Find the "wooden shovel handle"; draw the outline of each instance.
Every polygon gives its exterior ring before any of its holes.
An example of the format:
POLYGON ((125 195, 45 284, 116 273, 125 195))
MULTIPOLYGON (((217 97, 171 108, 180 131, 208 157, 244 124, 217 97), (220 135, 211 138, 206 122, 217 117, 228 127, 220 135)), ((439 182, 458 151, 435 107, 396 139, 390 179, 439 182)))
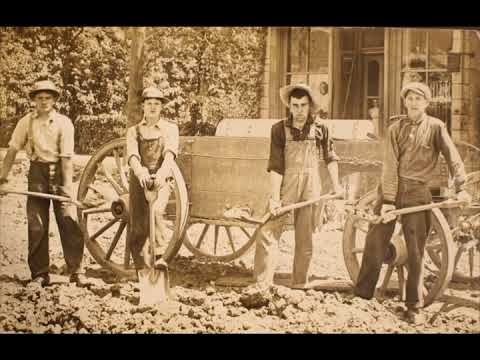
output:
POLYGON ((74 199, 67 197, 58 195, 42 193, 41 192, 23 191, 16 190, 10 189, 3 189, 0 191, 9 194, 23 195, 37 197, 41 198, 54 200, 62 202, 67 202, 71 203, 80 208, 83 209, 87 207, 86 205, 74 199))
POLYGON ((454 208, 459 207, 465 204, 464 202, 456 200, 447 200, 442 202, 422 205, 393 210, 387 212, 387 214, 395 216, 403 215, 417 212, 431 210, 435 208, 454 208))
MULTIPOLYGON (((277 214, 273 217, 278 217, 292 210, 304 207, 322 201, 342 198, 344 196, 341 194, 334 193, 332 194, 328 194, 309 200, 288 205, 279 208, 277 214)), ((251 217, 247 217, 243 216, 242 218, 247 221, 258 224, 262 225, 269 221, 273 216, 269 211, 260 219, 256 219, 251 217)))

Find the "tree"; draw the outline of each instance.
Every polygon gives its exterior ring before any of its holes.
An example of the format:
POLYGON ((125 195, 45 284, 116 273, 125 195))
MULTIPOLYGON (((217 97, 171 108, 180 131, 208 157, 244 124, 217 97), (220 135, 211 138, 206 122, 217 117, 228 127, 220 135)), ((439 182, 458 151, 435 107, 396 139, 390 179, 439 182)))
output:
POLYGON ((138 123, 141 119, 141 94, 143 89, 144 61, 145 55, 144 51, 145 35, 145 27, 132 28, 131 34, 132 38, 130 54, 129 70, 130 74, 129 79, 127 113, 127 127, 130 127, 138 123))
POLYGON ((27 111, 30 105, 26 94, 29 87, 40 78, 49 78, 60 86, 62 93, 57 106, 74 121, 79 114, 121 113, 126 99, 126 75, 127 42, 120 28, 47 27, 11 27, 0 29, 2 44, 0 54, 0 85, 7 91, 7 106, 13 109, 9 115, 19 116, 27 111))
POLYGON ((146 67, 145 82, 150 85, 156 85, 163 89, 170 101, 165 108, 166 115, 185 121, 192 120, 190 127, 195 131, 198 127, 194 122, 206 122, 214 127, 225 117, 258 117, 261 85, 265 51, 266 28, 204 27, 169 27, 149 29, 146 45, 146 67))

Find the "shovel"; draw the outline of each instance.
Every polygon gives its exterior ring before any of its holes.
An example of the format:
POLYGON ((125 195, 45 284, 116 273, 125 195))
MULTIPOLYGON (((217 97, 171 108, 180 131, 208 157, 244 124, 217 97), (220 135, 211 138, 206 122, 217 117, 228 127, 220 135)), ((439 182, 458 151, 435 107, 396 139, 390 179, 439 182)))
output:
POLYGON ((89 207, 88 205, 80 202, 74 199, 68 197, 57 195, 38 192, 26 191, 19 190, 13 189, 4 188, 0 190, 0 194, 5 193, 3 194, 23 195, 30 196, 47 199, 54 200, 62 202, 66 202, 74 204, 77 207, 81 209, 85 209, 89 207))
POLYGON ((140 292, 140 306, 151 305, 162 303, 169 299, 169 289, 168 266, 166 262, 162 259, 156 260, 155 247, 155 220, 154 205, 158 197, 158 190, 150 190, 153 186, 153 180, 150 185, 145 190, 145 196, 149 206, 149 244, 151 252, 150 263, 150 268, 142 269, 138 273, 140 292))
POLYGON ((368 214, 361 210, 354 214, 354 216, 360 219, 376 224, 381 223, 379 222, 385 223, 389 222, 393 220, 400 215, 404 215, 422 211, 426 211, 431 210, 437 208, 442 209, 455 208, 460 207, 466 205, 464 201, 453 200, 449 199, 442 202, 428 204, 415 206, 392 210, 386 212, 382 215, 374 215, 368 214))
POLYGON ((307 206, 323 201, 343 198, 343 194, 339 193, 329 193, 313 199, 296 203, 282 207, 277 210, 277 213, 274 217, 269 211, 260 219, 258 219, 248 216, 242 214, 241 219, 259 225, 263 225, 271 219, 278 217, 284 214, 289 211, 307 206))

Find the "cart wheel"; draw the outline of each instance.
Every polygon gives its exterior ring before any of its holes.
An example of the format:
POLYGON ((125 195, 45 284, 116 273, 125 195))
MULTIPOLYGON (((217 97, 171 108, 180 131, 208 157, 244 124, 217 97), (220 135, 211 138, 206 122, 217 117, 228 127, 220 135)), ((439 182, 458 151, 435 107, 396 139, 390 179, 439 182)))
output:
POLYGON ((216 261, 227 262, 237 259, 247 252, 251 248, 255 241, 254 233, 255 228, 241 224, 225 224, 220 221, 208 220, 205 219, 195 223, 191 223, 185 233, 184 244, 188 250, 198 257, 216 261))
MULTIPOLYGON (((450 222, 453 226, 452 234, 454 241, 454 250, 455 254, 454 261, 454 272, 452 277, 452 281, 464 283, 476 282, 480 280, 480 191, 480 171, 478 171, 467 174, 465 188, 472 197, 472 202, 469 207, 462 209, 450 214, 450 222), (466 222, 471 225, 471 230, 466 233, 462 233, 459 226, 461 222, 466 222)), ((440 263, 440 259, 435 252, 429 250, 429 254, 437 267, 440 263)))
MULTIPOLYGON (((85 235, 85 245, 95 260, 104 267, 111 270, 120 276, 133 276, 135 272, 131 263, 130 251, 126 243, 127 236, 129 229, 129 168, 126 157, 126 145, 124 137, 109 142, 101 147, 89 160, 80 179, 77 200, 94 206, 86 210, 78 209, 78 217, 85 235)), ((163 222, 164 236, 166 240, 160 242, 157 254, 161 254, 165 262, 170 262, 178 252, 182 244, 182 239, 188 216, 188 202, 186 185, 179 169, 175 166, 173 170, 173 190, 169 200, 163 222)))
MULTIPOLYGON (((427 240, 425 256, 424 285, 424 305, 428 306, 443 293, 452 277, 454 260, 453 241, 447 221, 439 209, 432 209, 432 230, 427 240), (433 250, 440 262, 437 268, 429 255, 433 250)), ((365 242, 365 238, 369 225, 367 221, 355 219, 351 214, 346 220, 343 237, 343 252, 345 263, 350 277, 355 284, 359 273, 365 242)), ((382 292, 392 291, 399 292, 401 299, 405 299, 405 289, 408 270, 405 261, 398 263, 384 264, 380 277, 380 288, 382 292)), ((359 207, 372 208, 376 197, 376 190, 366 194, 359 202, 359 207)), ((400 225, 398 222, 392 239, 404 240, 400 225)))

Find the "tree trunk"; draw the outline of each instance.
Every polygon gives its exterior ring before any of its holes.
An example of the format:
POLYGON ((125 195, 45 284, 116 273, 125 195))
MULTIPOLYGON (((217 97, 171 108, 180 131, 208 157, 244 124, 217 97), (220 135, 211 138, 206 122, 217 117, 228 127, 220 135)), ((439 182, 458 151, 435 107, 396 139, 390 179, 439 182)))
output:
POLYGON ((144 59, 145 27, 132 27, 132 39, 130 57, 130 62, 129 66, 130 70, 128 95, 127 108, 127 127, 130 127, 138 123, 141 119, 142 114, 141 105, 141 95, 143 88, 143 73, 144 59))

